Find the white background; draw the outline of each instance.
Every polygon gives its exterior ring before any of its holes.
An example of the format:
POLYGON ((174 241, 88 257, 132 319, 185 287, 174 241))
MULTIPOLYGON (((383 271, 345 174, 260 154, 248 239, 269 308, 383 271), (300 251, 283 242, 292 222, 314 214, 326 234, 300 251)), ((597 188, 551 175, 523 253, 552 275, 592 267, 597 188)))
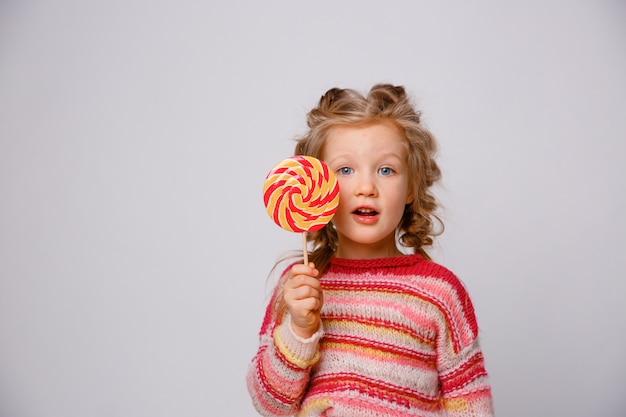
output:
POLYGON ((365 92, 377 81, 406 85, 440 144, 439 159, 444 175, 439 194, 447 229, 432 254, 465 282, 474 301, 498 416, 621 417, 626 410, 626 218, 626 3, 619 1, 440 2, 436 1, 240 1, 226 2, 130 0, 59 1, 0 1, 0 417, 84 417, 255 416, 245 386, 245 370, 257 347, 257 335, 272 279, 266 278, 275 260, 286 251, 299 248, 299 236, 281 230, 268 218, 261 199, 262 181, 272 165, 293 153, 293 137, 305 131, 305 114, 329 87, 349 87, 365 92))

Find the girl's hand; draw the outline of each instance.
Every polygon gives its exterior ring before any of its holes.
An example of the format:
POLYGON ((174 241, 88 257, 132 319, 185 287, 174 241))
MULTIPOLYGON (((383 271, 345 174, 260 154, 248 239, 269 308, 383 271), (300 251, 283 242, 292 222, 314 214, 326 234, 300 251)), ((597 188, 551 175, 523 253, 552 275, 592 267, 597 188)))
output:
POLYGON ((319 330, 320 322, 320 313, 323 303, 323 296, 320 283, 317 278, 319 271, 315 268, 313 263, 309 263, 309 265, 299 264, 294 265, 288 273, 288 276, 283 288, 284 300, 291 317, 291 324, 294 331, 298 336, 307 339, 319 330))

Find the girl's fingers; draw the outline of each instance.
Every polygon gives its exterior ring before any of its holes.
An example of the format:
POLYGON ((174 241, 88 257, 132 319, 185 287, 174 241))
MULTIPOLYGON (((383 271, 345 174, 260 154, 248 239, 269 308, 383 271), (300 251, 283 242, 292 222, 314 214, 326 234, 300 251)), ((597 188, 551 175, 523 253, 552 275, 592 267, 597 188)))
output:
POLYGON ((286 297, 292 300, 301 300, 309 298, 315 298, 320 299, 321 293, 319 290, 309 286, 298 286, 300 287, 290 289, 284 292, 286 297))
POLYGON ((314 278, 303 276, 296 276, 285 283, 285 291, 301 288, 310 288, 317 291, 321 291, 321 287, 318 280, 314 278))
MULTIPOLYGON (((319 273, 311 262, 309 265, 299 264, 293 266, 288 273, 289 274, 283 288, 283 297, 292 319, 292 325, 300 329, 310 329, 318 327, 323 300, 323 294, 320 283, 317 277, 319 273)), ((311 332, 306 331, 307 335, 311 332)))
POLYGON ((321 303, 320 299, 316 298, 308 298, 300 301, 302 309, 305 311, 309 312, 307 316, 320 310, 322 306, 321 303))
POLYGON ((289 273, 291 274, 290 278, 300 275, 306 275, 315 278, 319 275, 319 271, 315 268, 313 263, 309 263, 309 265, 299 264, 293 265, 289 273))

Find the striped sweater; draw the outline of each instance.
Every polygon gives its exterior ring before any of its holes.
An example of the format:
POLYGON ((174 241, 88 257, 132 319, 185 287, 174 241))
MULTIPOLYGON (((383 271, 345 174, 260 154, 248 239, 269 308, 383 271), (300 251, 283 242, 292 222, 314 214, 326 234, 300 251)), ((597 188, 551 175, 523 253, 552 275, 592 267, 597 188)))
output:
POLYGON ((478 328, 471 300, 458 278, 448 270, 416 254, 398 257, 369 260, 332 259, 330 267, 320 279, 324 295, 324 304, 321 312, 322 328, 309 339, 302 339, 292 331, 288 315, 280 324, 274 323, 269 306, 260 333, 260 346, 248 369, 247 384, 254 406, 263 416, 336 416, 347 417, 390 416, 455 416, 460 417, 493 416, 491 392, 478 339, 478 328))

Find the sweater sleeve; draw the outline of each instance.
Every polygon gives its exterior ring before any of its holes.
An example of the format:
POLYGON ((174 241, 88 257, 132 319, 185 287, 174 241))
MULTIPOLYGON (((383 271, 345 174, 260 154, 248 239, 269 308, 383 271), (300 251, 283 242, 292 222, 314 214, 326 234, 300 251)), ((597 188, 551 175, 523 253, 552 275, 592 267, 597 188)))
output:
POLYGON ((319 341, 323 333, 322 328, 309 339, 304 339, 298 336, 293 332, 289 315, 285 316, 280 324, 272 320, 271 307, 271 302, 267 309, 260 335, 259 349, 249 365, 247 376, 247 387, 255 408, 262 416, 286 416, 293 415, 298 409, 307 389, 311 368, 319 358, 319 341))
POLYGON ((453 417, 490 417, 494 416, 492 397, 483 355, 478 338, 478 328, 474 310, 469 296, 462 284, 456 277, 451 276, 448 282, 448 290, 442 296, 443 315, 444 319, 437 339, 437 362, 443 406, 448 416, 453 417))

